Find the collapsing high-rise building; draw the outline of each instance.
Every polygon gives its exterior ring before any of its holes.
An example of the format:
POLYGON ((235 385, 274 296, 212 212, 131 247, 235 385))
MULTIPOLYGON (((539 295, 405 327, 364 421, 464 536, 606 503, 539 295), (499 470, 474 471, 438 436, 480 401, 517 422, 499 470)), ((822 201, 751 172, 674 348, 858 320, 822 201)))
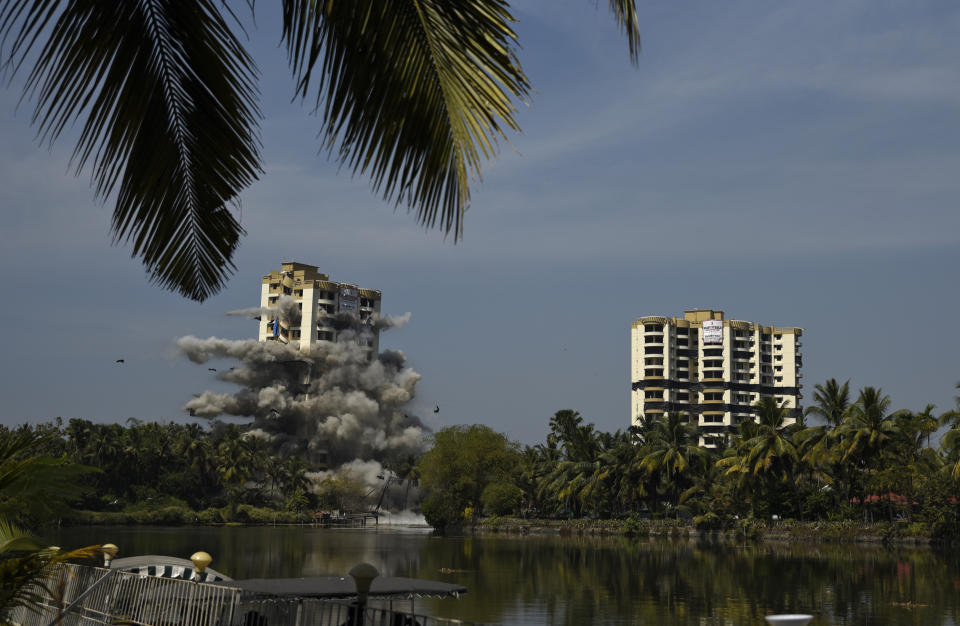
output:
POLYGON ((331 281, 328 275, 319 272, 317 267, 295 262, 284 262, 279 270, 272 271, 262 278, 260 308, 276 310, 275 314, 260 316, 259 341, 277 341, 298 346, 301 351, 310 352, 313 345, 320 341, 337 341, 345 332, 367 350, 369 360, 377 357, 379 350, 379 319, 381 307, 381 291, 360 288, 356 285, 331 281))
POLYGON ((766 326, 752 322, 724 319, 723 310, 686 310, 683 318, 655 316, 642 317, 633 322, 631 330, 631 371, 632 377, 631 420, 636 425, 640 416, 655 418, 669 412, 684 414, 699 428, 701 445, 713 445, 712 439, 734 428, 745 419, 755 420, 756 412, 752 405, 762 397, 773 397, 779 405, 789 409, 787 422, 791 424, 800 413, 802 380, 801 328, 766 326))

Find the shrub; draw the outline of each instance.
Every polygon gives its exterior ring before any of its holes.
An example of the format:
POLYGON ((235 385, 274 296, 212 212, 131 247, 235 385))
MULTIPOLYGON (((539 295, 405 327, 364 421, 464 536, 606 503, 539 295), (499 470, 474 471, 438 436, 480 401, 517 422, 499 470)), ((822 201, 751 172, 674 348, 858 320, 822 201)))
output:
POLYGON ((239 504, 232 521, 256 524, 270 524, 276 522, 283 522, 283 513, 268 508, 258 507, 248 504, 239 504))
POLYGON ((463 517, 453 498, 441 490, 433 490, 422 503, 422 512, 428 524, 441 533, 451 527, 456 526, 462 523, 463 517))
POLYGON ((522 499, 523 494, 521 489, 515 485, 508 483, 491 483, 483 491, 481 497, 481 502, 484 510, 488 513, 495 515, 508 515, 519 509, 522 499))
POLYGON ((716 514, 712 512, 708 512, 702 515, 696 516, 692 520, 695 528, 700 531, 710 531, 720 529, 723 525, 722 519, 716 514))
POLYGON ((197 521, 201 524, 213 524, 222 523, 225 521, 220 509, 214 508, 208 508, 201 511, 197 514, 197 521))

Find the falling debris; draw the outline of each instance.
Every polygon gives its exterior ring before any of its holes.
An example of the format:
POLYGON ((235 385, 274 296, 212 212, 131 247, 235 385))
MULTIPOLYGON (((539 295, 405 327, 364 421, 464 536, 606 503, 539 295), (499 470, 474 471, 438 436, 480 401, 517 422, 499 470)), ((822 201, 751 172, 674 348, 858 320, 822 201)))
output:
POLYGON ((125 363, 125 360, 123 359, 117 359, 116 362, 121 364, 125 363))
POLYGON ((435 414, 439 413, 439 409, 440 410, 438 405, 436 405, 434 411, 435 414))
POLYGON ((209 369, 208 367, 208 371, 215 372, 217 371, 216 368, 214 368, 210 367, 209 369))
MULTIPOLYGON (((341 331, 338 342, 318 342, 309 354, 284 343, 185 336, 177 341, 178 349, 193 362, 203 364, 214 358, 231 358, 241 361, 237 367, 218 378, 241 387, 234 393, 203 392, 188 402, 184 408, 197 417, 214 418, 225 415, 253 418, 248 428, 249 435, 263 439, 274 453, 299 455, 315 467, 337 468, 348 462, 370 461, 379 463, 417 453, 421 450, 426 429, 418 417, 404 413, 403 407, 412 400, 420 375, 406 366, 403 352, 387 351, 370 361, 366 349, 358 344, 352 330, 341 331)), ((386 316, 382 319, 386 327, 397 322, 386 316)), ((232 314, 261 313, 260 308, 232 314)))

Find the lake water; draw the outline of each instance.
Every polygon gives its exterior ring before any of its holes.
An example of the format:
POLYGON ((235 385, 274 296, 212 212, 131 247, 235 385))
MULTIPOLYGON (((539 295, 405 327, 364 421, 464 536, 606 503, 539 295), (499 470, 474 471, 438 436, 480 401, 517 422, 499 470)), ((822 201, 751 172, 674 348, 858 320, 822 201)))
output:
POLYGON ((450 618, 517 625, 764 625, 763 616, 770 613, 813 613, 815 625, 957 625, 960 614, 960 552, 920 548, 891 548, 825 544, 733 544, 652 538, 527 536, 436 537, 422 529, 324 529, 305 527, 149 528, 139 527, 85 527, 62 529, 48 536, 52 544, 68 547, 110 542, 119 545, 122 555, 159 554, 186 557, 200 549, 213 555, 212 567, 235 578, 343 575, 361 560, 375 564, 384 575, 417 577, 462 584, 469 590, 461 599, 417 601, 417 612, 450 618))

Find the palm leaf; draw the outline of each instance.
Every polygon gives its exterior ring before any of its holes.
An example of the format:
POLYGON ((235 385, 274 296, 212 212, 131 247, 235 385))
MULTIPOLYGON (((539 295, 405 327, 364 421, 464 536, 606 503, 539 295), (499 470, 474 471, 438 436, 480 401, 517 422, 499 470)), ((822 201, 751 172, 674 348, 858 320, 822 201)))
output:
POLYGON ((518 130, 512 97, 525 98, 530 88, 512 48, 516 36, 509 26, 513 19, 504 0, 356 0, 349 2, 298 0, 283 1, 283 34, 300 98, 310 97, 315 79, 318 84, 314 98, 324 120, 321 133, 331 153, 353 171, 371 175, 374 189, 398 205, 405 202, 423 226, 439 226, 457 239, 462 236, 464 211, 469 203, 469 180, 479 177, 482 158, 491 159, 507 129, 518 130))
POLYGON ((631 61, 636 65, 638 62, 641 46, 639 23, 635 0, 610 0, 610 9, 625 35, 627 36, 631 61))
POLYGON ((82 129, 72 157, 78 173, 89 163, 96 195, 102 199, 117 195, 112 224, 115 241, 129 241, 155 283, 199 301, 220 290, 233 267, 231 257, 244 231, 226 206, 260 174, 255 77, 255 66, 223 20, 213 0, 117 0, 109 2, 94 0, 7 0, 0 3, 0 37, 10 42, 1 59, 16 71, 42 37, 46 36, 26 81, 25 94, 36 101, 33 119, 42 140, 52 142, 73 122, 82 120, 82 129))

